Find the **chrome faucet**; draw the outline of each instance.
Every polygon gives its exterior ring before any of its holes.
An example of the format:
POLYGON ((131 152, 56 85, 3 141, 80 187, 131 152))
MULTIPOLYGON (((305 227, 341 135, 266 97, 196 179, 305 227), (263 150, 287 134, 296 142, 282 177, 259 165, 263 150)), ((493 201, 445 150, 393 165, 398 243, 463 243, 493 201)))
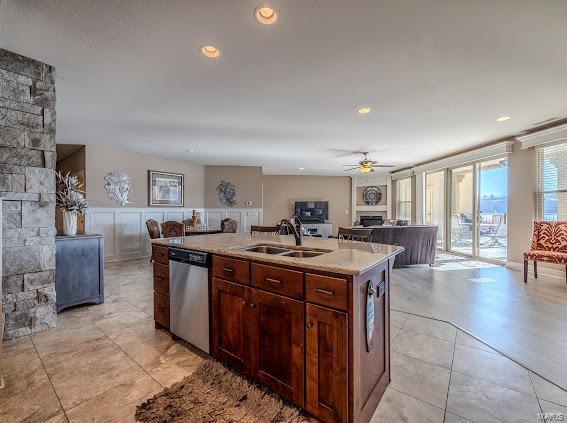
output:
POLYGON ((278 223, 278 227, 286 226, 292 233, 294 235, 296 246, 302 246, 302 231, 301 222, 297 216, 294 216, 289 219, 283 219, 278 223))

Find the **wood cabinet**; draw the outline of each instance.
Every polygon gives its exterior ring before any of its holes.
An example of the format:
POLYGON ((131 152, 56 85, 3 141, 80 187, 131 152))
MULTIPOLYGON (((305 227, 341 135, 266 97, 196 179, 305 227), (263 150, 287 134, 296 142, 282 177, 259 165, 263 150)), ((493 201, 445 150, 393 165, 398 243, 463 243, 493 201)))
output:
POLYGON ((153 279, 154 293, 154 320, 156 329, 160 328, 169 329, 170 325, 170 311, 169 288, 169 258, 168 254, 169 250, 167 247, 152 244, 153 279))
POLYGON ((305 408, 316 417, 326 422, 348 422, 348 337, 347 314, 307 303, 306 308, 306 397, 305 408))
MULTIPOLYGON (((211 355, 248 375, 294 403, 325 423, 365 423, 369 422, 390 380, 389 321, 389 279, 394 257, 380 263, 358 275, 352 276, 293 266, 284 266, 214 254, 210 271, 210 321, 211 355), (374 306, 373 347, 366 348, 366 315, 367 289, 370 283, 375 288, 371 296, 374 306)), ((154 262, 155 320, 160 327, 169 327, 168 267, 164 263, 167 253, 156 249, 154 262)))
POLYGON ((212 351, 214 356, 247 373, 251 373, 250 346, 249 310, 250 288, 237 283, 229 282, 213 277, 212 281, 211 318, 212 351))
POLYGON ((56 252, 55 257, 57 270, 55 274, 56 308, 58 313, 69 307, 87 303, 102 304, 104 300, 104 269, 103 236, 98 234, 78 234, 74 236, 56 236, 55 241, 56 252))
POLYGON ((250 307, 251 315, 250 324, 251 362, 252 374, 256 379, 292 401, 302 407, 304 402, 304 303, 293 299, 252 288, 250 307))

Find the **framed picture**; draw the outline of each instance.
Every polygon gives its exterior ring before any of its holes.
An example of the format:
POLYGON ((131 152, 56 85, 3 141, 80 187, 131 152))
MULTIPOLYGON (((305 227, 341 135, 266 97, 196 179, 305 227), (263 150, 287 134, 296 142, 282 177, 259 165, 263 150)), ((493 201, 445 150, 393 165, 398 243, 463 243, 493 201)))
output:
POLYGON ((164 172, 148 170, 148 196, 149 206, 164 207, 184 207, 184 175, 182 174, 164 172))

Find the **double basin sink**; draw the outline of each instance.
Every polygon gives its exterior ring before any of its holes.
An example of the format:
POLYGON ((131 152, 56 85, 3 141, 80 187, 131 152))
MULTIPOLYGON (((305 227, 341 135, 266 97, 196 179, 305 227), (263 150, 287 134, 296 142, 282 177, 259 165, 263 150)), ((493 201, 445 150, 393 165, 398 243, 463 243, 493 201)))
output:
POLYGON ((274 245, 266 244, 259 244, 251 246, 242 246, 236 248, 244 251, 283 256, 299 258, 309 258, 318 256, 326 253, 331 252, 331 250, 313 249, 306 249, 299 247, 295 248, 278 246, 274 245))

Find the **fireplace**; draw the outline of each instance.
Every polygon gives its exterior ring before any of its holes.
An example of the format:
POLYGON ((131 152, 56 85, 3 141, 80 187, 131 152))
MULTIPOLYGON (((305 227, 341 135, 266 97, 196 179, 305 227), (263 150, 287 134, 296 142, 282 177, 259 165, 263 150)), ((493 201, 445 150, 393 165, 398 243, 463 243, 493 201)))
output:
POLYGON ((381 216, 361 216, 360 219, 360 223, 363 227, 376 226, 381 226, 383 223, 383 217, 381 216))

